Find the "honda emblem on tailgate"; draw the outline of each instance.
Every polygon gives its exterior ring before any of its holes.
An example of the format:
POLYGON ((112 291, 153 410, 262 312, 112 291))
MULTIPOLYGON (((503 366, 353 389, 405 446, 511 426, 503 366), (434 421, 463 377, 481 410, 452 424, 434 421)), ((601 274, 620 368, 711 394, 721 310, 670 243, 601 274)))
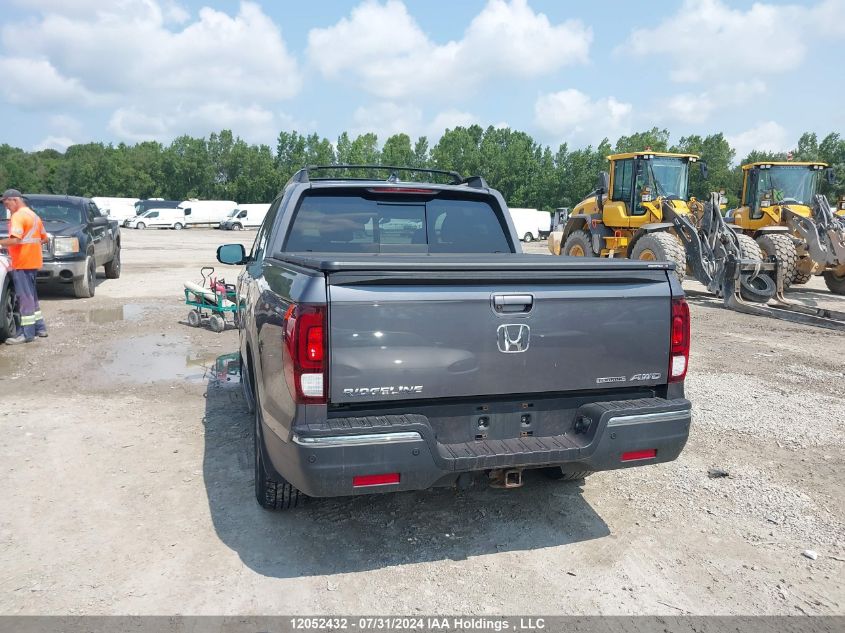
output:
POLYGON ((507 353, 516 353, 528 351, 530 340, 530 327, 525 324, 503 324, 498 327, 497 331, 498 347, 500 352, 507 353))

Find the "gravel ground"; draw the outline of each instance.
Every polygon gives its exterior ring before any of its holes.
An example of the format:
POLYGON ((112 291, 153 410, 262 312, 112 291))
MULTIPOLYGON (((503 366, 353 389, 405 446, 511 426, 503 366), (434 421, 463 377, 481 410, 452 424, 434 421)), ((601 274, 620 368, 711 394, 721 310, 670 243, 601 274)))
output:
MULTIPOLYGON (((214 360, 236 349, 237 333, 188 328, 181 293, 183 279, 199 280, 199 266, 214 264, 214 248, 223 240, 251 242, 255 233, 132 231, 124 231, 124 274, 120 280, 100 280, 95 298, 76 301, 65 288, 41 293, 51 338, 26 346, 0 349, 0 475, 0 614, 281 614, 285 613, 652 614, 845 614, 845 495, 842 484, 845 420, 844 339, 842 334, 728 312, 705 300, 691 300, 694 340, 687 389, 696 409, 690 441, 679 459, 669 464, 597 474, 580 483, 552 482, 530 473, 524 488, 508 491, 480 488, 315 501, 287 515, 263 512, 252 499, 250 422, 238 385, 218 378, 214 360), (710 469, 722 469, 728 476, 710 479, 710 469)), ((830 296, 817 278, 791 298, 845 310, 845 299, 830 296)), ((222 273, 233 281, 235 268, 222 273)))

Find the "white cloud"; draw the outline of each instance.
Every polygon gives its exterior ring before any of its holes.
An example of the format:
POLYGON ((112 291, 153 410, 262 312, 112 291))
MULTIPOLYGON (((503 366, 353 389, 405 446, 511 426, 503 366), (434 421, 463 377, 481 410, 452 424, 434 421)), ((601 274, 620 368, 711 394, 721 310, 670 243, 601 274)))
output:
POLYGON ((333 26, 309 31, 307 54, 312 64, 327 78, 348 77, 363 89, 382 98, 396 100, 417 97, 443 100, 451 98, 457 93, 469 93, 487 79, 510 77, 533 77, 550 73, 568 65, 587 62, 592 31, 578 20, 570 20, 553 26, 543 13, 535 13, 524 0, 491 0, 467 27, 462 39, 439 44, 429 39, 400 0, 387 0, 383 5, 377 0, 366 0, 333 26))
POLYGON ((845 6, 841 0, 828 0, 812 6, 804 6, 755 2, 747 10, 734 8, 721 0, 685 0, 677 12, 653 27, 634 29, 625 43, 617 49, 617 56, 624 57, 633 54, 641 57, 652 56, 668 59, 672 65, 671 78, 676 82, 732 81, 752 75, 765 76, 781 74, 798 68, 805 61, 808 46, 818 34, 819 30, 834 33, 845 17, 845 6))
POLYGON ((790 144, 787 131, 783 126, 774 121, 768 121, 759 124, 743 132, 733 135, 727 135, 727 140, 736 151, 736 157, 740 160, 753 150, 774 152, 785 151, 790 144))
POLYGON ((49 126, 55 131, 70 136, 77 136, 81 134, 82 130, 82 125, 79 120, 69 115, 60 114, 58 115, 49 116, 48 122, 49 126))
POLYGON ((94 96, 77 79, 64 76, 46 59, 14 57, 0 57, 0 77, 3 77, 4 86, 1 95, 9 103, 35 109, 48 108, 56 102, 86 104, 94 103, 94 96))
POLYGON ((471 113, 454 109, 449 109, 438 113, 429 124, 427 135, 430 142, 436 143, 447 129, 453 129, 457 127, 467 127, 471 125, 479 123, 479 119, 471 113))
POLYGON ((477 117, 470 113, 452 109, 439 112, 431 120, 426 120, 421 109, 417 106, 405 103, 387 102, 381 102, 357 108, 353 116, 354 123, 349 133, 353 136, 369 132, 375 132, 382 143, 390 136, 397 133, 405 133, 414 138, 425 135, 431 144, 436 143, 446 130, 459 126, 468 126, 478 122, 477 117))
POLYGON ((33 147, 33 151, 39 151, 47 149, 53 149, 63 153, 70 146, 76 143, 74 140, 68 137, 60 136, 52 136, 52 135, 45 138, 33 147))
POLYGON ((666 112, 671 118, 686 123, 701 123, 709 119, 714 112, 728 107, 745 105, 765 94, 767 90, 766 86, 761 80, 755 80, 748 82, 738 82, 726 84, 718 84, 707 90, 696 93, 688 92, 675 95, 667 100, 665 107, 666 112))
POLYGON ((630 103, 620 102, 612 96, 594 100, 579 90, 570 89, 542 95, 535 101, 534 114, 534 124, 554 139, 583 143, 596 143, 605 137, 613 137, 628 132, 630 125, 630 120, 633 108, 630 103))
POLYGON ((120 108, 113 113, 108 125, 109 129, 118 136, 131 141, 158 140, 164 141, 182 134, 201 136, 224 129, 232 129, 249 142, 273 145, 278 130, 289 125, 291 119, 255 105, 243 107, 233 106, 224 102, 215 102, 188 108, 179 107, 151 114, 147 110, 134 107, 120 108))
POLYGON ((204 7, 194 19, 175 2, 151 0, 126 0, 111 3, 93 2, 62 3, 57 0, 35 0, 33 8, 41 10, 43 15, 24 24, 7 24, 1 31, 6 50, 17 50, 16 57, 0 57, 1 76, 27 79, 10 83, 23 87, 5 91, 0 97, 12 103, 67 112, 69 103, 113 108, 109 129, 128 140, 166 139, 169 134, 189 131, 175 127, 183 121, 190 126, 205 127, 206 122, 217 130, 230 125, 236 134, 261 136, 276 116, 271 113, 280 102, 297 95, 301 88, 301 77, 296 60, 289 52, 277 26, 256 3, 243 1, 234 15, 204 7), (26 47, 19 46, 20 29, 26 28, 26 47))

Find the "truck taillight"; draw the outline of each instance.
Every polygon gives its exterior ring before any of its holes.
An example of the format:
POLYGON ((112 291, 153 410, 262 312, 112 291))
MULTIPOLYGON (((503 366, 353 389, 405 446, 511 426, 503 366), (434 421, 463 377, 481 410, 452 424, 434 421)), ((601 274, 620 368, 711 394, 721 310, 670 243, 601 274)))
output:
POLYGON ((305 404, 326 404, 327 381, 325 375, 326 321, 325 317, 326 311, 324 306, 308 306, 294 305, 287 309, 284 333, 284 371, 289 390, 296 403, 305 404))
POLYGON ((684 380, 687 370, 690 347, 690 315, 688 305, 684 298, 677 298, 672 300, 670 350, 669 382, 679 382, 684 380))

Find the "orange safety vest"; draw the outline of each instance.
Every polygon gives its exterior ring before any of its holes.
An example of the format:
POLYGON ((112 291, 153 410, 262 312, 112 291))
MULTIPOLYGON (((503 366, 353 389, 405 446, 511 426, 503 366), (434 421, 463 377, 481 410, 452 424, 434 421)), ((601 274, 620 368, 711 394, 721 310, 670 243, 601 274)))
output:
POLYGON ((41 243, 47 236, 43 223, 36 213, 27 206, 14 212, 10 220, 9 229, 9 236, 19 238, 22 243, 8 246, 12 268, 18 270, 36 270, 41 268, 43 264, 43 259, 41 243))

